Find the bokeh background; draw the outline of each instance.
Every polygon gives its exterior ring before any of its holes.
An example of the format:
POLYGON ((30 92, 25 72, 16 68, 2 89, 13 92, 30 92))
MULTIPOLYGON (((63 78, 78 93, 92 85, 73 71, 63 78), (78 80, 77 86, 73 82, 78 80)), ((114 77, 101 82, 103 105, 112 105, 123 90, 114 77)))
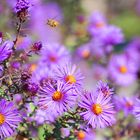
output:
MULTIPOLYGON (((121 28, 123 32, 125 37, 125 41, 123 43, 116 47, 115 51, 122 51, 126 44, 128 44, 131 40, 131 39, 140 35, 140 0, 31 0, 33 4, 29 14, 28 21, 23 25, 19 40, 18 41, 19 49, 23 48, 25 49, 29 47, 34 41, 38 40, 44 43, 49 42, 59 42, 65 45, 72 52, 79 46, 87 42, 89 38, 88 34, 86 29, 89 17, 94 12, 100 12, 106 17, 108 22, 121 28), (47 24, 47 19, 56 19, 59 23, 59 27, 54 29, 50 28, 47 24)), ((16 28, 16 18, 13 12, 13 8, 17 0, 0 0, 0 31, 4 33, 4 37, 11 39, 15 38, 16 28)), ((83 73, 86 75, 85 86, 86 89, 90 89, 94 88, 93 86, 97 82, 93 75, 93 69, 86 69, 89 67, 86 62, 81 61, 79 64, 81 68, 83 73)), ((135 82, 128 87, 120 87, 117 94, 129 95, 133 94, 139 83, 135 83, 135 82)), ((39 139, 43 139, 42 136, 42 131, 40 127, 39 134, 39 139)), ((107 128, 104 133, 109 136, 109 131, 107 128)), ((98 133, 97 139, 104 139, 98 133)), ((33 58, 30 62, 34 62, 37 58, 33 58)), ((128 138, 124 137, 124 140, 128 138)))

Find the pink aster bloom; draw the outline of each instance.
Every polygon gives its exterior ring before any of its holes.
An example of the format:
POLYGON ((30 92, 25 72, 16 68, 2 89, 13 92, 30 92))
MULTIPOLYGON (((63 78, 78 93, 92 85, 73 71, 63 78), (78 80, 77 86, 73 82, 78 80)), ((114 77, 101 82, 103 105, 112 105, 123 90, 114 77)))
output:
POLYGON ((3 100, 0 101, 0 139, 2 140, 7 137, 11 137, 9 136, 13 135, 14 132, 18 126, 21 121, 21 116, 20 116, 18 111, 12 102, 9 102, 3 99, 3 100))
POLYGON ((81 101, 79 102, 79 106, 84 109, 86 110, 79 114, 82 116, 83 116, 84 120, 90 125, 94 128, 103 128, 108 126, 112 126, 115 122, 115 118, 114 114, 115 116, 114 106, 112 102, 111 103, 111 98, 110 96, 106 97, 103 94, 99 93, 98 95, 90 92, 84 92, 86 93, 82 96, 81 97, 81 101))
POLYGON ((99 32, 102 32, 102 28, 103 30, 107 25, 106 19, 105 18, 101 13, 97 12, 94 13, 90 16, 89 21, 88 29, 89 33, 93 36, 95 36, 101 33, 99 32))
POLYGON ((39 97, 39 107, 40 105, 41 109, 50 110, 50 114, 51 112, 54 116, 54 113, 57 113, 61 115, 62 114, 69 109, 75 104, 76 97, 73 93, 72 87, 67 84, 65 84, 59 81, 58 80, 56 84, 48 83, 45 87, 41 87, 38 95, 39 97))
POLYGON ((136 64, 132 61, 128 60, 129 59, 125 56, 127 55, 120 54, 122 55, 116 55, 112 56, 112 57, 109 63, 108 68, 108 75, 116 84, 121 85, 127 86, 128 85, 134 82, 136 78, 136 74, 137 68, 136 64))
POLYGON ((116 111, 120 111, 124 112, 124 116, 128 117, 126 116, 130 115, 133 115, 133 112, 135 105, 136 100, 135 97, 122 97, 115 95, 117 96, 114 96, 113 100, 115 107, 116 111))
POLYGON ((79 47, 78 48, 76 53, 78 56, 79 57, 84 59, 88 59, 91 55, 91 52, 90 43, 88 43, 83 45, 79 47))
POLYGON ((98 37, 103 44, 106 45, 116 45, 122 43, 124 40, 124 36, 121 29, 119 27, 111 25, 110 25, 106 27, 102 30, 102 33, 101 31, 98 37))

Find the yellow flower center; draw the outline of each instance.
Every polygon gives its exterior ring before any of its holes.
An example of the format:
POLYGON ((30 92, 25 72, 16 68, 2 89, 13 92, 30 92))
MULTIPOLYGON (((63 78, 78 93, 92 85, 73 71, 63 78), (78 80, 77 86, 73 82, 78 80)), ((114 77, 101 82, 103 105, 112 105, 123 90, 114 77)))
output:
POLYGON ((123 67, 122 65, 119 69, 122 74, 125 74, 127 71, 127 67, 123 65, 123 67))
POLYGON ((2 125, 5 121, 5 116, 4 115, 0 113, 0 125, 2 125))
POLYGON ((76 80, 74 76, 72 75, 68 75, 65 80, 67 81, 65 82, 70 82, 68 83, 72 84, 76 83, 76 80))
POLYGON ((97 115, 101 114, 103 110, 102 109, 101 105, 99 104, 93 104, 92 109, 93 113, 97 115))
POLYGON ((97 28, 101 28, 105 26, 104 22, 98 22, 97 24, 96 22, 96 26, 97 28))
POLYGON ((83 140, 85 137, 85 132, 83 131, 79 131, 77 135, 78 139, 79 140, 83 140))
POLYGON ((88 58, 90 54, 89 50, 84 50, 82 53, 83 58, 88 58))
POLYGON ((57 91, 53 93, 52 99, 55 101, 60 101, 62 99, 63 95, 60 91, 57 91))
POLYGON ((37 66, 36 64, 32 64, 29 69, 30 72, 34 72, 36 70, 37 66))

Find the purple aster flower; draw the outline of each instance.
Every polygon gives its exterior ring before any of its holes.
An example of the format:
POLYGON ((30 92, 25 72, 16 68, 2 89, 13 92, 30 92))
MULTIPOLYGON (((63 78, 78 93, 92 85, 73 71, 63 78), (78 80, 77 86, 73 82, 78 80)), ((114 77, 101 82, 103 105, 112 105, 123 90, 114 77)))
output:
POLYGON ((16 108, 15 108, 13 103, 11 102, 5 101, 7 100, 2 99, 0 102, 0 139, 3 139, 12 135, 17 127, 18 127, 19 123, 21 122, 21 118, 16 108))
POLYGON ((85 92, 81 97, 81 101, 79 102, 79 106, 84 109, 86 110, 79 114, 82 115, 84 119, 85 120, 94 128, 102 128, 113 125, 115 122, 115 118, 114 113, 115 115, 114 106, 111 101, 111 96, 105 97, 103 94, 99 93, 98 95, 90 92, 85 92))
POLYGON ((105 96, 108 96, 114 94, 114 92, 113 88, 110 88, 107 83, 105 83, 101 81, 99 81, 97 85, 97 92, 98 94, 101 93, 105 96))
POLYGON ((64 46, 60 46, 62 45, 51 43, 53 44, 49 44, 45 46, 44 45, 44 49, 43 47, 41 53, 42 53, 42 57, 41 59, 42 63, 43 63, 49 66, 50 67, 54 67, 59 64, 61 63, 69 60, 69 53, 64 46))
POLYGON ((136 102, 135 97, 121 97, 116 95, 116 96, 113 97, 113 102, 115 106, 115 110, 118 111, 123 111, 125 116, 132 115, 133 110, 135 106, 135 100, 136 102))
POLYGON ((57 113, 61 115, 63 113, 69 109, 75 104, 76 96, 73 92, 72 87, 67 84, 65 84, 59 81, 58 80, 56 84, 54 84, 48 83, 45 87, 41 88, 43 87, 40 88, 38 96, 39 96, 39 105, 41 108, 42 109, 50 110, 50 113, 54 114, 57 113))
POLYGON ((116 84, 121 85, 126 85, 126 86, 134 82, 136 78, 137 67, 135 63, 133 61, 127 60, 129 59, 125 56, 127 55, 120 54, 122 55, 116 55, 112 56, 112 57, 109 63, 108 70, 108 75, 116 84))
POLYGON ((135 104, 134 106, 135 102, 135 98, 131 97, 132 98, 127 97, 123 97, 121 101, 121 106, 122 104, 121 109, 123 109, 124 114, 125 116, 132 115, 133 111, 135 104))
POLYGON ((135 116, 139 121, 140 119, 140 100, 138 98, 137 101, 134 107, 133 112, 135 116))
POLYGON ((31 6, 29 0, 17 0, 17 2, 15 8, 15 12, 17 13, 28 10, 29 7, 31 6))
POLYGON ((108 26, 101 31, 103 32, 100 32, 99 36, 96 38, 99 38, 104 45, 114 45, 122 43, 124 40, 124 36, 121 29, 115 26, 111 25, 109 26, 108 26))
POLYGON ((69 83, 77 92, 82 89, 82 85, 83 81, 84 78, 79 69, 77 69, 76 65, 73 65, 69 63, 66 63, 68 64, 58 66, 55 70, 54 69, 56 79, 57 79, 66 83, 69 83))
POLYGON ((85 44, 81 46, 77 49, 77 53, 78 57, 85 59, 88 59, 89 58, 91 54, 90 45, 88 42, 87 44, 85 44))
POLYGON ((12 48, 14 44, 13 42, 7 41, 3 43, 0 47, 0 63, 1 63, 5 60, 9 58, 12 52, 12 48))
POLYGON ((100 13, 98 12, 93 13, 91 16, 90 16, 88 28, 89 33, 93 36, 95 36, 99 34, 101 31, 102 33, 102 29, 104 29, 107 25, 107 23, 105 17, 100 13))

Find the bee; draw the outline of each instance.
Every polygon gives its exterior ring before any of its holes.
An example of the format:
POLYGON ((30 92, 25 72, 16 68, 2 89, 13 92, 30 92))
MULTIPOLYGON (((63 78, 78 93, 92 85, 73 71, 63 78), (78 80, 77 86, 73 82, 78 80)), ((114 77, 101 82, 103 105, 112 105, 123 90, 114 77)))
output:
POLYGON ((49 25, 51 27, 57 27, 59 24, 60 23, 56 20, 52 19, 48 19, 47 21, 47 25, 49 25))

